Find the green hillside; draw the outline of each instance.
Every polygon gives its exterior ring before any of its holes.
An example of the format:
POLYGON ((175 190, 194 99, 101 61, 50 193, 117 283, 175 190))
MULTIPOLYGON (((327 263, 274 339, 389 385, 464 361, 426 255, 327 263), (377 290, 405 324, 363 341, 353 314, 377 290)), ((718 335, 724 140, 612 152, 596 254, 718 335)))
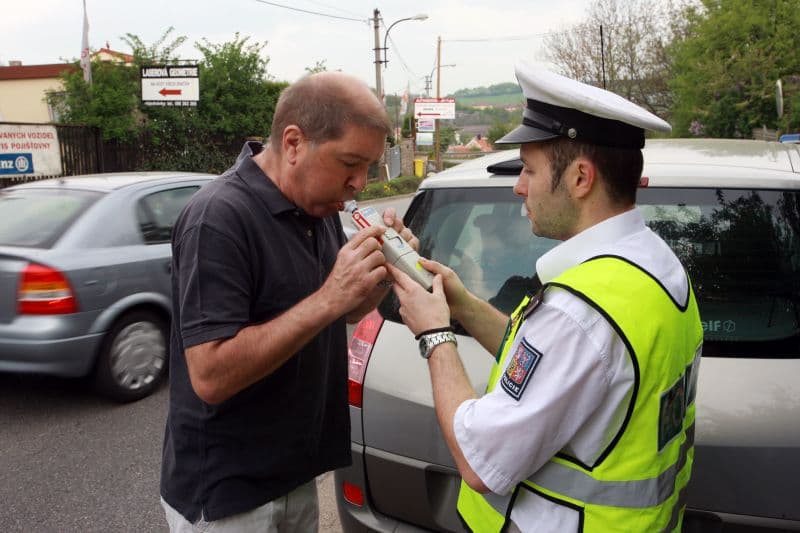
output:
POLYGON ((470 96, 455 96, 457 105, 466 107, 485 106, 504 107, 508 105, 515 105, 522 106, 524 103, 524 98, 521 92, 516 94, 502 94, 492 95, 470 96))

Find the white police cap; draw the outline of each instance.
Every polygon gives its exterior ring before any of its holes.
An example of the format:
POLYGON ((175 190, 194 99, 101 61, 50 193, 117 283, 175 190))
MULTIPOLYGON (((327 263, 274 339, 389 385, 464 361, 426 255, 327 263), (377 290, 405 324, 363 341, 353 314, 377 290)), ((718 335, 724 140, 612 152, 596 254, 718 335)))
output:
POLYGON ((514 144, 544 141, 558 137, 565 137, 597 145, 624 148, 642 148, 644 144, 644 129, 665 132, 671 131, 671 126, 663 120, 635 104, 611 92, 573 80, 528 63, 521 63, 516 65, 516 75, 527 102, 521 125, 497 141, 498 144, 514 144))

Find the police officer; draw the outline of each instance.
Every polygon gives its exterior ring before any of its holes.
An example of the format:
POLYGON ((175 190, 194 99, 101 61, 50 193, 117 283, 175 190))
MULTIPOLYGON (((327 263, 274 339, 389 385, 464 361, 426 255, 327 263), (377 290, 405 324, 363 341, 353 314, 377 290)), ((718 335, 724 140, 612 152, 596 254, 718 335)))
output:
POLYGON ((696 301, 684 268, 665 242, 648 228, 634 201, 641 174, 645 130, 670 131, 668 123, 613 93, 572 80, 524 63, 515 70, 527 101, 522 124, 498 142, 521 144, 522 171, 513 191, 523 199, 533 234, 564 241, 537 260, 536 271, 543 288, 523 300, 510 318, 469 292, 450 268, 424 259, 422 265, 437 274, 431 294, 392 268, 403 321, 420 340, 421 355, 428 359, 437 418, 463 480, 458 502, 458 512, 471 531, 604 532, 680 531, 693 457, 694 397, 703 334, 696 301), (477 397, 464 371, 450 324, 453 317, 496 359, 485 394, 477 397))

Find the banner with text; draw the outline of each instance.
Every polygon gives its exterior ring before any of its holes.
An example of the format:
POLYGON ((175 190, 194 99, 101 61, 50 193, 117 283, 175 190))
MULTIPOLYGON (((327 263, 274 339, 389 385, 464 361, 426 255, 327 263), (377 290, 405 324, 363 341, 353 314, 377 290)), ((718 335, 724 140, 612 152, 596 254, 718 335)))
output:
POLYGON ((55 176, 62 174, 62 166, 60 150, 57 133, 55 126, 46 125, 0 124, 0 176, 6 177, 17 176, 55 176))

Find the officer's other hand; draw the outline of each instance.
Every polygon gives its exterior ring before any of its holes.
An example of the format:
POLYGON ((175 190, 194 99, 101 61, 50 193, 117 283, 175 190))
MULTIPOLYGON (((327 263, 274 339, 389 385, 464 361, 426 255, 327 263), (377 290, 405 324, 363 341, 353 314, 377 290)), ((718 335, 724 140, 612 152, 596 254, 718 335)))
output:
POLYGON ((456 273, 450 268, 436 261, 422 257, 420 257, 420 262, 425 269, 442 277, 443 287, 450 309, 452 315, 457 316, 460 307, 467 302, 469 295, 468 291, 456 273))
POLYGON ((322 288, 330 302, 343 313, 347 313, 358 306, 374 289, 378 283, 387 277, 386 263, 378 237, 382 235, 385 230, 383 226, 371 226, 361 230, 346 243, 340 250, 332 270, 322 288))
POLYGON ((395 281, 394 290, 400 302, 400 314, 407 327, 416 335, 427 330, 450 326, 450 313, 444 293, 441 274, 434 277, 432 291, 428 292, 414 280, 392 265, 386 264, 395 281))
POLYGON ((389 207, 383 213, 383 220, 387 227, 391 227, 417 252, 419 248, 419 240, 410 229, 405 226, 401 217, 397 216, 396 209, 392 207, 389 207))

